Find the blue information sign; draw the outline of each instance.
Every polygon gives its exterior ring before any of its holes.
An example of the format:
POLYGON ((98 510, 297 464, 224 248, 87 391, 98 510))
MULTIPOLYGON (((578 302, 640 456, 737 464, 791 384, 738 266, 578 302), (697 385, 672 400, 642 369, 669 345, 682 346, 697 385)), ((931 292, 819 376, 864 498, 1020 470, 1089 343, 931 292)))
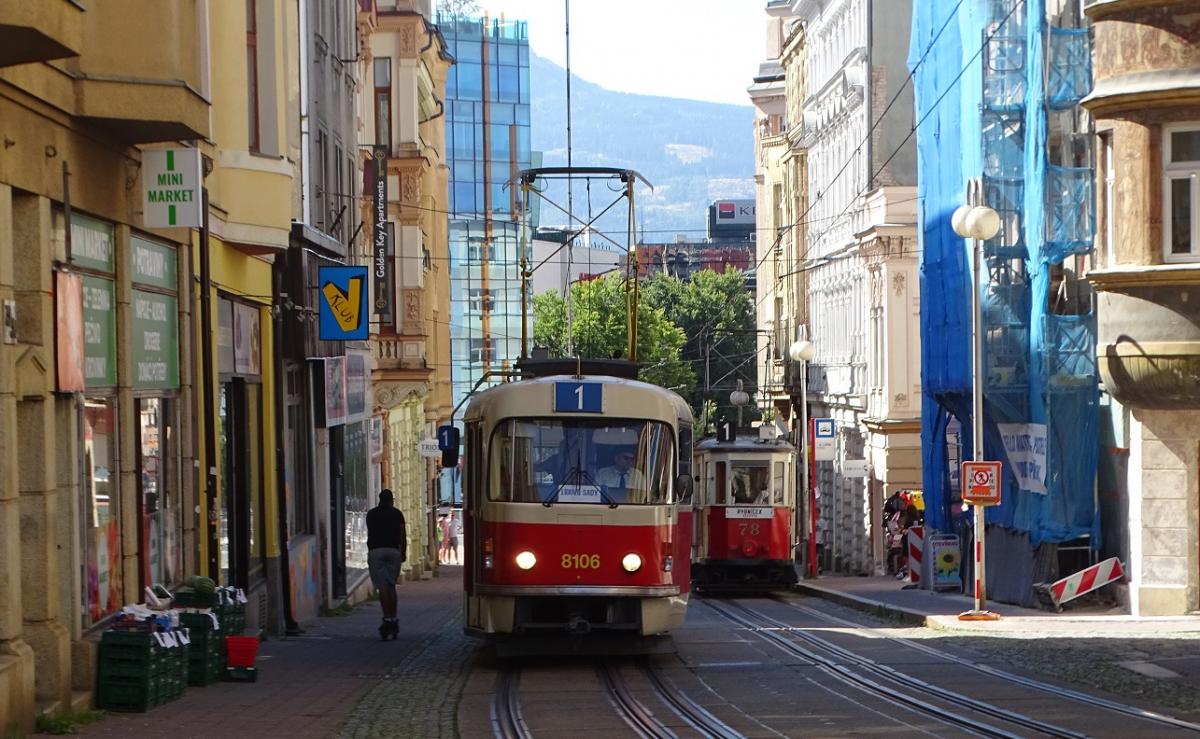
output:
POLYGON ((602 385, 598 383, 582 382, 555 382, 554 412, 569 412, 602 413, 602 385))
POLYGON ((459 447, 460 435, 459 431, 454 425, 444 425, 438 427, 437 434, 438 448, 443 451, 459 447))

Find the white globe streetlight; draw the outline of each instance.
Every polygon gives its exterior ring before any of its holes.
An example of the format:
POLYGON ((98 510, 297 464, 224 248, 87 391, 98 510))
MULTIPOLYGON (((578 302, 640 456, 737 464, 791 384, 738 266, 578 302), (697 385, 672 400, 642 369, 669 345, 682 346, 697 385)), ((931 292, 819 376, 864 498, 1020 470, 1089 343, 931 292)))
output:
POLYGON ((800 535, 801 530, 807 532, 804 538, 808 543, 807 566, 809 577, 816 577, 815 544, 814 532, 808 532, 804 523, 812 518, 812 503, 810 496, 808 445, 807 380, 807 369, 806 364, 815 358, 817 351, 816 344, 807 340, 798 340, 789 345, 788 354, 790 360, 802 364, 800 374, 801 379, 800 422, 797 447, 800 453, 801 481, 801 488, 797 495, 796 516, 794 531, 799 549, 800 535))
MULTIPOLYGON (((984 459, 983 438, 983 405, 982 334, 981 282, 984 278, 982 263, 982 242, 991 239, 999 232, 1001 221, 997 212, 989 206, 966 204, 956 209, 951 218, 951 225, 956 234, 970 241, 973 269, 971 283, 971 297, 973 324, 972 346, 973 350, 973 460, 980 461, 984 459)), ((991 620, 999 617, 986 610, 985 526, 984 506, 976 504, 974 512, 975 560, 976 581, 975 604, 974 610, 963 614, 959 618, 970 620, 991 620)))

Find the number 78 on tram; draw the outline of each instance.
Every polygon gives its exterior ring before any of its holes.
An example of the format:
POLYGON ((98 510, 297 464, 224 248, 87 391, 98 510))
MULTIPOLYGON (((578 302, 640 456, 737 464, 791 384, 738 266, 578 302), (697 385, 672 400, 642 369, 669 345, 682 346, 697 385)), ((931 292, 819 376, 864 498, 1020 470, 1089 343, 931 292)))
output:
POLYGON ((690 584, 692 416, 687 403, 671 391, 626 377, 595 373, 538 375, 524 366, 523 378, 475 394, 464 416, 464 503, 467 556, 464 569, 465 629, 471 635, 500 639, 519 636, 562 637, 576 641, 601 635, 653 638, 683 624, 690 584))

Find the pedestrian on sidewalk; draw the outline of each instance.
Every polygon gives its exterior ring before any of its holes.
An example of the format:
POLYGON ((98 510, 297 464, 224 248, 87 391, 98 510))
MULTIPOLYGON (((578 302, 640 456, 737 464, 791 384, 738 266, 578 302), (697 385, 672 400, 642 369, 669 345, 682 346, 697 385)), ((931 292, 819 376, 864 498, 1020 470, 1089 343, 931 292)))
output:
POLYGON ((461 564, 461 556, 460 545, 463 529, 460 517, 452 510, 449 515, 449 555, 454 559, 453 564, 461 564))
POLYGON ((379 495, 379 505, 369 511, 366 516, 367 532, 368 564, 369 574, 373 584, 379 590, 383 619, 379 630, 381 639, 396 638, 398 634, 397 603, 396 586, 402 565, 406 559, 406 524, 403 514, 394 505, 394 497, 391 489, 383 489, 379 495))
POLYGON ((443 514, 439 516, 438 525, 439 551, 439 563, 446 565, 449 561, 450 533, 450 522, 448 514, 443 514))

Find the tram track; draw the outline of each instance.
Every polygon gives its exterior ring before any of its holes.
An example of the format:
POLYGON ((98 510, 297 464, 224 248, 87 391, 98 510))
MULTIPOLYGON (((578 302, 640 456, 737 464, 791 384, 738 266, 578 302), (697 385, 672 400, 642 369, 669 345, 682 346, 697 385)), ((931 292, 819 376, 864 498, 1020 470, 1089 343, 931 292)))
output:
POLYGON ((653 712, 635 697, 620 673, 620 669, 614 662, 606 661, 597 665, 597 674, 611 702, 621 717, 637 734, 645 739, 674 739, 678 736, 672 729, 658 719, 653 712))
POLYGON ((496 684, 491 706, 491 720, 494 736, 498 739, 532 739, 533 735, 525 722, 520 705, 518 692, 520 676, 519 668, 503 668, 497 673, 496 684))
POLYGON ((726 619, 749 630, 763 640, 806 661, 837 680, 876 695, 889 702, 977 735, 1010 739, 1028 736, 1031 731, 1045 736, 1080 739, 1086 735, 1032 718, 917 679, 888 666, 882 665, 742 604, 703 599, 703 603, 726 619), (1017 731, 981 721, 978 714, 1021 729, 1017 731), (919 695, 911 693, 914 686, 923 694, 919 695))
POLYGON ((983 664, 901 637, 847 620, 795 602, 779 595, 770 595, 771 600, 827 623, 854 629, 859 632, 903 646, 925 655, 958 665, 982 674, 1059 698, 1065 698, 1085 705, 1110 711, 1154 724, 1196 732, 1200 732, 1200 724, 1113 701, 1009 672, 983 664))

